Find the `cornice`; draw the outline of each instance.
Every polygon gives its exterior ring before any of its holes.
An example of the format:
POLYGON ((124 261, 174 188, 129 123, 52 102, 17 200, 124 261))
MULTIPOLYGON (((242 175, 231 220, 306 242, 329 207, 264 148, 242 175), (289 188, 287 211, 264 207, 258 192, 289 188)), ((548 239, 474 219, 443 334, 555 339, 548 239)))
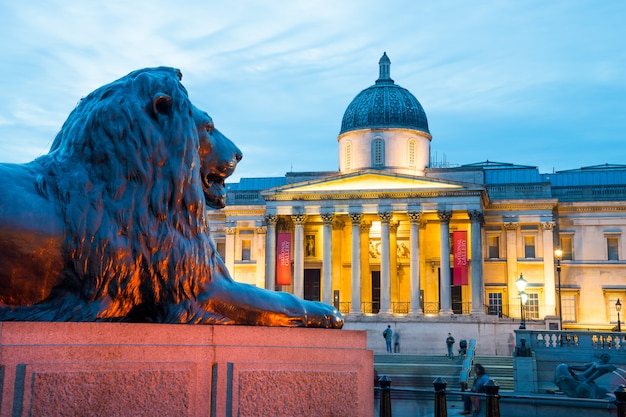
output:
POLYGON ((626 212, 626 206, 611 206, 607 205, 585 206, 565 206, 559 205, 557 208, 559 213, 580 213, 603 212, 626 212))
POLYGON ((266 205, 258 205, 256 206, 228 206, 222 209, 221 210, 223 214, 229 217, 236 216, 264 216, 266 213, 266 205))
POLYGON ((544 200, 529 200, 526 202, 515 202, 497 203, 492 200, 488 206, 487 205, 487 210, 528 210, 529 208, 535 210, 552 210, 558 205, 556 200, 552 200, 548 201, 544 200))

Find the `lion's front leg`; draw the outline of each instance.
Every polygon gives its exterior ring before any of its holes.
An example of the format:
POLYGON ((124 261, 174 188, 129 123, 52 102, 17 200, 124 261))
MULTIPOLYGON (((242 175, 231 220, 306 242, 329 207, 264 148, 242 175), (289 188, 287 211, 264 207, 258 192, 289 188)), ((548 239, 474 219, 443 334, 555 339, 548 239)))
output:
POLYGON ((271 291, 246 284, 235 282, 224 269, 224 274, 219 274, 206 283, 205 291, 198 296, 198 302, 208 311, 230 318, 235 324, 269 326, 306 327, 339 328, 343 327, 343 318, 339 312, 331 306, 323 303, 301 300, 289 293, 271 291))

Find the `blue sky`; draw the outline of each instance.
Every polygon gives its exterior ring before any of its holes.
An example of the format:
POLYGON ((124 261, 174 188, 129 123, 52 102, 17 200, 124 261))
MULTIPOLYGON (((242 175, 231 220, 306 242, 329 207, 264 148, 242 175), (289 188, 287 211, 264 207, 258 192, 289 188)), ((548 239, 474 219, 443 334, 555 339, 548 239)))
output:
POLYGON ((281 176, 290 171, 338 170, 337 140, 344 110, 359 92, 373 84, 378 76, 378 61, 385 50, 391 60, 391 75, 397 84, 411 91, 424 106, 433 138, 431 147, 434 158, 454 164, 494 161, 538 166, 543 173, 606 163, 626 163, 626 2, 621 0, 487 1, 414 0, 376 1, 365 0, 185 1, 86 1, 82 0, 18 1, 0 0, 0 162, 24 163, 46 153, 60 127, 79 99, 98 87, 139 68, 164 65, 180 68, 192 101, 213 116, 216 126, 242 149, 245 155, 233 178, 281 176))

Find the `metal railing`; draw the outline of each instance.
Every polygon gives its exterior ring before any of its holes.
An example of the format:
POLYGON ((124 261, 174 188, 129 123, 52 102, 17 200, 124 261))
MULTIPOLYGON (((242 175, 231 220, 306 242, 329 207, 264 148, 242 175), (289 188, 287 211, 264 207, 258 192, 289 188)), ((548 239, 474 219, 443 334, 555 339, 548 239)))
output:
MULTIPOLYGON (((410 310, 410 302, 391 302, 391 309, 393 314, 408 314, 410 310)), ((380 302, 361 302, 363 314, 378 314, 380 310, 380 302)))
MULTIPOLYGON (((497 316, 502 319, 521 320, 521 311, 520 306, 516 304, 511 304, 492 305, 484 304, 483 311, 488 315, 497 316)), ((537 306, 524 306, 525 321, 530 322, 537 320, 542 320, 548 308, 542 305, 537 306)), ((469 315, 472 311, 472 302, 451 302, 451 308, 455 314, 464 315, 469 315)), ((411 302, 394 302, 391 302, 392 314, 404 315, 409 314, 411 310, 411 302)), ((441 308, 441 302, 424 302, 422 306, 423 313, 426 315, 439 315, 441 308)), ((361 312, 364 314, 378 314, 380 310, 380 302, 361 302, 361 312)), ((334 306, 343 314, 349 314, 351 307, 351 302, 340 302, 334 306)))
MULTIPOLYGON (((446 391, 447 383, 445 379, 441 377, 436 378, 433 382, 433 390, 405 388, 391 388, 392 379, 384 375, 378 381, 379 387, 374 387, 375 393, 380 394, 379 409, 379 417, 391 417, 393 409, 391 395, 392 392, 400 393, 429 394, 434 396, 434 402, 433 407, 434 413, 434 417, 448 417, 447 399, 449 395, 467 397, 472 397, 485 398, 485 417, 500 417, 500 401, 503 397, 507 399, 518 399, 518 400, 535 402, 536 399, 528 396, 511 394, 499 395, 499 384, 491 378, 484 386, 485 393, 477 393, 469 391, 446 391)), ((626 387, 621 385, 614 390, 615 399, 614 403, 606 402, 608 407, 616 406, 616 413, 611 415, 618 417, 626 417, 626 387)))
POLYGON ((348 314, 350 311, 351 306, 351 302, 339 302, 338 305, 335 305, 335 309, 336 308, 343 314, 348 314))
POLYGON ((394 314, 408 314, 410 310, 410 302, 392 302, 391 304, 392 310, 394 314))
MULTIPOLYGON (((391 389, 391 379, 387 376, 382 376, 378 382, 380 387, 375 387, 375 391, 380 391, 379 417, 392 417, 392 409, 391 394, 392 390, 396 392, 401 391, 419 393, 434 393, 434 417, 447 417, 447 394, 467 396, 468 397, 483 397, 486 399, 485 404, 486 417, 500 417, 499 392, 499 386, 496 381, 490 380, 484 385, 485 393, 477 393, 465 391, 446 391, 447 383, 445 379, 440 377, 436 378, 433 382, 434 392, 429 390, 405 388, 399 389, 391 389)), ((619 414, 618 417, 626 417, 619 414)))

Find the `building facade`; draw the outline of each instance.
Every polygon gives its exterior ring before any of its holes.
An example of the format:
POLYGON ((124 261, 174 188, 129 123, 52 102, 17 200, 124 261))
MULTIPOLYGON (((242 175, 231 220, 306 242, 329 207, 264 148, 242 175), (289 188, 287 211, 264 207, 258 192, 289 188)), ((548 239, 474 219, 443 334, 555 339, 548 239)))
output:
POLYGON ((273 290, 289 291, 302 298, 334 304, 344 313, 347 324, 367 318, 375 324, 396 318, 421 322, 464 315, 469 322, 509 323, 520 320, 546 328, 612 329, 618 322, 617 300, 626 297, 626 203, 626 165, 607 165, 543 174, 535 167, 489 161, 452 167, 438 167, 431 163, 430 147, 432 139, 425 112, 418 100, 390 78, 390 60, 385 53, 379 63, 379 77, 374 84, 358 94, 345 111, 338 140, 339 171, 288 173, 283 177, 243 179, 228 186, 227 207, 209 213, 211 232, 234 279, 273 290), (517 285, 521 276, 527 286, 521 291, 517 285))

